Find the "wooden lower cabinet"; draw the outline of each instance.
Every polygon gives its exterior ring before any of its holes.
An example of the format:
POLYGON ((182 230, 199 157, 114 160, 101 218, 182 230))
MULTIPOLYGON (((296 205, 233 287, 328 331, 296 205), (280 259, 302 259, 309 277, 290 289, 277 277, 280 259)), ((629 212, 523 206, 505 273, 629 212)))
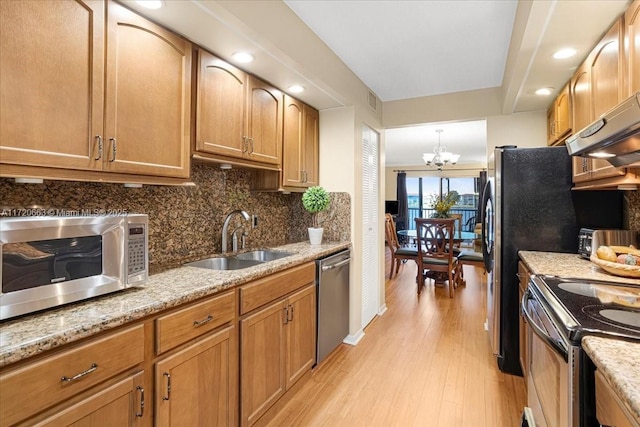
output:
POLYGON ((237 403, 237 363, 236 328, 232 325, 224 329, 198 341, 180 351, 157 362, 155 368, 155 425, 160 426, 236 426, 237 403))
POLYGON ((253 424, 297 381, 315 364, 316 287, 312 284, 284 298, 276 301, 247 315, 240 321, 241 335, 241 425, 246 426, 253 424))
POLYGON ((138 372, 114 384, 103 389, 60 412, 37 423, 38 426, 72 426, 76 427, 107 426, 142 426, 145 415, 148 419, 150 415, 145 414, 145 391, 143 385, 144 372, 138 372))
MULTIPOLYGON (((525 387, 527 384, 526 378, 527 379, 529 356, 528 326, 524 319, 524 316, 520 307, 519 324, 519 343, 520 363, 524 378, 525 378, 525 387)), ((522 261, 519 261, 518 265, 519 287, 519 301, 521 302, 528 286, 528 282, 530 277, 530 272, 522 261)))
POLYGON ((596 403, 596 415, 599 423, 604 426, 629 427, 636 427, 640 425, 640 421, 630 413, 607 380, 598 369, 595 373, 596 403))

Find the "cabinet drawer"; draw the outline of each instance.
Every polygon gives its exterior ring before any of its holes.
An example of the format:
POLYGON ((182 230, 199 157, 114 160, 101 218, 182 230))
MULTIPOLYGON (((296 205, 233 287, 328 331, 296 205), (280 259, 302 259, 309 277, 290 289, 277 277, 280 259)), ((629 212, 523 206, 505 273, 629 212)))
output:
POLYGON ((9 370, 0 374, 0 425, 9 425, 26 418, 48 407, 60 402, 142 362, 144 358, 144 332, 143 325, 139 325, 89 342, 13 370, 9 370))
POLYGON ((599 423, 603 425, 607 425, 619 427, 636 427, 640 425, 640 420, 633 418, 629 411, 624 408, 622 404, 611 387, 608 382, 600 372, 596 371, 595 376, 596 398, 596 415, 599 423))
POLYGON ((307 284, 315 281, 315 262, 310 262, 270 276, 263 279, 258 280, 240 288, 240 306, 241 314, 245 314, 252 310, 277 299, 307 284))
POLYGON ((231 292, 191 306, 161 317, 156 320, 157 353, 159 354, 171 349, 196 337, 212 330, 233 320, 235 311, 235 293, 231 292))

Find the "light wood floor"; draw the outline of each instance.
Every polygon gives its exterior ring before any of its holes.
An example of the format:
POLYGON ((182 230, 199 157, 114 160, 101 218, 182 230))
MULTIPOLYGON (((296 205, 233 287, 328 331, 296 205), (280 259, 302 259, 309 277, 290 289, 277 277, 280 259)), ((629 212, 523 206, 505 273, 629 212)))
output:
MULTIPOLYGON (((486 285, 479 270, 465 266, 466 287, 458 288, 454 299, 448 298, 445 290, 428 283, 419 298, 416 292, 416 265, 411 261, 401 266, 399 275, 392 280, 386 280, 386 312, 372 321, 365 330, 365 336, 357 346, 340 345, 321 365, 316 367, 310 379, 268 425, 273 426, 423 426, 445 427, 462 426, 512 427, 520 425, 519 421, 526 398, 523 378, 500 373, 491 354, 488 336, 483 327, 485 317, 486 285)), ((387 258, 387 277, 390 268, 387 258)))

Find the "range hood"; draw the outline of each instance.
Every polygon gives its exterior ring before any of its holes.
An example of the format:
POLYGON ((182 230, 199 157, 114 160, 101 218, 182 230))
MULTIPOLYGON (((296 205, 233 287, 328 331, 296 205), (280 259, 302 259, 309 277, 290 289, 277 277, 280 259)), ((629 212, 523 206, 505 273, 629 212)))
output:
POLYGON ((566 144, 569 154, 575 156, 603 158, 616 167, 630 166, 635 167, 640 167, 640 91, 601 116, 599 119, 567 139, 566 144))

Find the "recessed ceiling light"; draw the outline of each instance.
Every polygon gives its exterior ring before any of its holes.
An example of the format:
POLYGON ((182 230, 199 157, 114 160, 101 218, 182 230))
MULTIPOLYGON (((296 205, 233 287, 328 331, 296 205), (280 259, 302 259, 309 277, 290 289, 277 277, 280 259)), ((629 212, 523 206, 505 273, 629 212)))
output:
POLYGON ((160 9, 163 5, 163 0, 136 0, 137 3, 142 6, 149 9, 160 9))
POLYGON ((537 89, 535 92, 536 95, 547 96, 551 94, 553 90, 553 88, 539 88, 541 89, 537 89))
POLYGON ((233 60, 239 63, 249 63, 253 61, 255 59, 254 56, 249 53, 245 52, 237 52, 233 53, 232 58, 233 60))
POLYGON ((577 53, 576 49, 570 48, 567 48, 556 51, 553 55, 553 58, 558 59, 563 59, 568 58, 573 56, 577 53))
POLYGON ((305 89, 303 86, 295 84, 296 85, 290 85, 288 88, 288 90, 292 93, 300 93, 306 90, 305 89))

